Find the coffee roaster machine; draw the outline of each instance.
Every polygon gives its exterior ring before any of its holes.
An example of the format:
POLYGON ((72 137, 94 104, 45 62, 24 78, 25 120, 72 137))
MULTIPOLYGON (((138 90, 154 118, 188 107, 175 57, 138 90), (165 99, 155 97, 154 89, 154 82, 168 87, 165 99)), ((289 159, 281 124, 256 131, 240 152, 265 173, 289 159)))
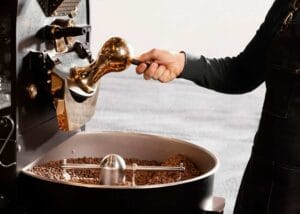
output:
POLYGON ((176 213, 184 212, 190 209, 199 213, 222 213, 225 201, 217 197, 212 197, 213 178, 218 162, 214 155, 204 149, 195 147, 185 142, 152 136, 112 132, 108 133, 84 134, 85 123, 92 118, 99 94, 100 83, 99 79, 108 72, 123 71, 131 64, 137 62, 130 57, 130 51, 125 42, 121 38, 115 37, 105 42, 100 51, 98 56, 93 57, 90 51, 90 28, 89 0, 2 0, 0 10, 0 156, 0 213, 64 213, 80 211, 104 211, 108 213, 118 213, 123 210, 132 213, 151 213, 160 211, 176 213), (187 182, 163 186, 133 188, 76 186, 48 181, 23 173, 25 168, 39 160, 47 160, 57 154, 57 158, 74 155, 74 143, 78 144, 76 148, 80 155, 88 155, 94 152, 96 147, 101 152, 96 155, 103 155, 111 150, 122 153, 125 149, 118 149, 120 144, 115 143, 116 139, 123 142, 126 149, 124 155, 134 155, 142 157, 156 158, 151 154, 159 154, 155 149, 159 149, 152 146, 152 141, 161 141, 161 145, 169 147, 168 143, 173 143, 175 148, 181 151, 186 150, 186 154, 207 165, 204 175, 187 182), (141 150, 139 141, 144 141, 147 152, 137 152, 141 150), (188 201, 185 194, 189 194, 193 198, 188 201), (210 206, 204 205, 204 201, 209 201, 210 206), (68 193, 71 199, 66 201, 68 193), (134 199, 135 203, 131 203, 130 198, 134 199), (176 206, 176 200, 181 201, 176 206), (86 145, 82 141, 89 141, 86 145))

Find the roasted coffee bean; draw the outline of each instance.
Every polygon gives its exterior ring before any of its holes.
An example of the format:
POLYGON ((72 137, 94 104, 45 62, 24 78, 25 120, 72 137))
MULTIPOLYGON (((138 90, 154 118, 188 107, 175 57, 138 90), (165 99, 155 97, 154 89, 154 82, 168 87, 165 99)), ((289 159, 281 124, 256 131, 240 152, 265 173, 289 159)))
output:
MULTIPOLYGON (((186 156, 179 154, 170 157, 163 162, 159 162, 154 160, 144 160, 133 158, 125 158, 126 165, 130 165, 134 163, 143 166, 180 166, 181 162, 185 168, 185 172, 175 172, 153 171, 135 171, 135 185, 141 185, 164 184, 178 181, 178 179, 183 180, 190 179, 199 176, 201 172, 192 161, 189 160, 186 156)), ((55 180, 65 181, 64 170, 61 168, 63 162, 61 159, 56 161, 51 161, 44 164, 38 165, 28 170, 39 176, 55 180)), ((65 170, 68 174, 67 182, 72 182, 86 184, 98 184, 100 183, 99 179, 100 169, 68 169, 65 170)), ((96 164, 100 164, 101 158, 85 157, 80 158, 75 158, 67 159, 67 163, 96 164)), ((132 170, 125 170, 126 177, 126 181, 124 185, 131 185, 132 177, 132 170)))

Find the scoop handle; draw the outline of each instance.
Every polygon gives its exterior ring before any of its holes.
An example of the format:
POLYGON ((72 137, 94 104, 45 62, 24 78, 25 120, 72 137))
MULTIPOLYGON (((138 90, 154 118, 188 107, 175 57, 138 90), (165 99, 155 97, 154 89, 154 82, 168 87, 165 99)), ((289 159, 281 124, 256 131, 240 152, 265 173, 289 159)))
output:
POLYGON ((130 60, 131 64, 139 66, 137 65, 140 65, 141 63, 145 63, 147 66, 147 68, 152 64, 148 62, 143 62, 139 60, 133 58, 132 60, 131 58, 131 62, 130 60))

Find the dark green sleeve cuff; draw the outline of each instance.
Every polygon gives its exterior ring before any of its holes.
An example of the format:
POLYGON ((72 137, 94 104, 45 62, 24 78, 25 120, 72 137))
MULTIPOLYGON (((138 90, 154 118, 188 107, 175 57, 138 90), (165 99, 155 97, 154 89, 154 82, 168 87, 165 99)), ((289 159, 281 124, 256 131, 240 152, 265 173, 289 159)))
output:
POLYGON ((205 64, 206 62, 207 64, 205 57, 201 56, 197 58, 197 57, 190 55, 183 51, 180 52, 185 54, 185 62, 184 67, 182 73, 176 78, 181 78, 190 80, 194 81, 200 78, 201 76, 201 74, 199 73, 203 68, 205 64))

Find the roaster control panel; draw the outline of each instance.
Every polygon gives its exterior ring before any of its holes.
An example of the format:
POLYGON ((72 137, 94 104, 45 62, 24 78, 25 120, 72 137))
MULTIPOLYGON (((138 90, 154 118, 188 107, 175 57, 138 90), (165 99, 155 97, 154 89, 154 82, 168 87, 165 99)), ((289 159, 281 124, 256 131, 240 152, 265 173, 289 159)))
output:
POLYGON ((62 75, 64 71, 69 71, 70 66, 89 64, 92 59, 89 49, 89 36, 91 28, 89 24, 89 0, 19 0, 15 1, 7 0, 1 0, 0 17, 0 132, 0 213, 5 213, 16 201, 16 181, 20 169, 46 151, 56 146, 74 133, 73 131, 63 132, 59 130, 60 126, 57 115, 57 108, 64 104, 58 99, 64 96, 56 87, 56 76, 53 71, 62 75))

